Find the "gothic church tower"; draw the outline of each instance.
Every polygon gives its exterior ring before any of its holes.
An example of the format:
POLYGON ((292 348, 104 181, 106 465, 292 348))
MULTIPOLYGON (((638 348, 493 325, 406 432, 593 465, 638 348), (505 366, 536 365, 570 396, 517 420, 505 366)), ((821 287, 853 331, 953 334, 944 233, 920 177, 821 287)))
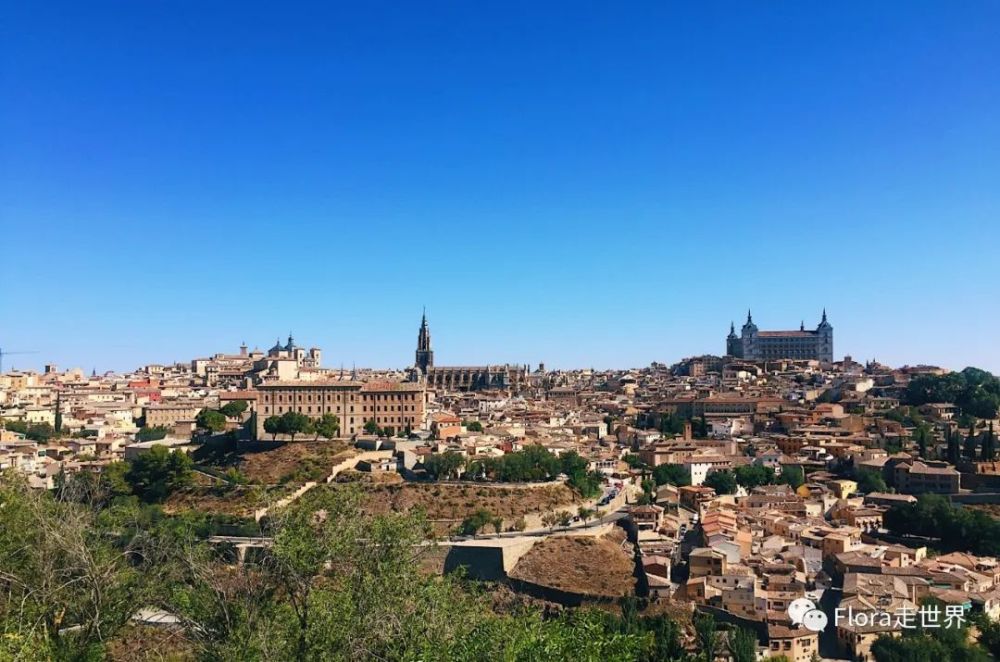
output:
POLYGON ((421 374, 426 375, 430 367, 433 367, 433 351, 431 348, 431 338, 426 318, 426 313, 424 312, 420 328, 419 327, 417 347, 415 354, 415 367, 420 370, 421 374))

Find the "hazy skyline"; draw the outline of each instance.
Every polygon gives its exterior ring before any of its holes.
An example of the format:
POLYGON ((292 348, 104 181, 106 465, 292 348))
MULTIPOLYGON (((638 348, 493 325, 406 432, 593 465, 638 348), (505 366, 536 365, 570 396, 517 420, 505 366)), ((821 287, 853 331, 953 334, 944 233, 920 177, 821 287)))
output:
POLYGON ((526 363, 560 367, 633 367, 722 351, 731 319, 740 327, 749 305, 761 329, 815 327, 825 306, 835 329, 835 355, 900 364, 976 365, 1000 373, 1000 351, 992 333, 1000 321, 1000 283, 992 257, 1000 232, 1000 4, 983 2, 898 5, 785 3, 610 6, 598 3, 394 3, 274 5, 270 3, 51 3, 8 7, 0 33, 0 176, 0 349, 40 352, 6 359, 3 367, 74 366, 118 370, 236 350, 241 341, 265 349, 292 331, 299 343, 323 347, 325 365, 402 367, 412 363, 422 305, 426 305, 438 364, 526 363))

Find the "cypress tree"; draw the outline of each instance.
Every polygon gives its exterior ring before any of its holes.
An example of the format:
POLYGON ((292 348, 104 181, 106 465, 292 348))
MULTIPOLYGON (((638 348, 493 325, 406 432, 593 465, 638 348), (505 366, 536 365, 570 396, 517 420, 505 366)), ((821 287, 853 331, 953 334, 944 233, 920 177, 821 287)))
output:
POLYGON ((949 462, 954 465, 957 465, 961 458, 960 439, 957 431, 949 427, 947 430, 947 458, 949 462))
POLYGON ((61 433, 62 429, 61 395, 58 391, 57 393, 56 406, 55 414, 54 429, 56 433, 61 433))
POLYGON ((981 456, 981 460, 985 462, 993 461, 995 457, 995 439, 993 423, 991 422, 983 441, 981 456))
POLYGON ((970 427, 968 436, 967 436, 964 444, 963 453, 966 459, 975 460, 977 451, 978 441, 975 431, 975 424, 973 423, 970 427))

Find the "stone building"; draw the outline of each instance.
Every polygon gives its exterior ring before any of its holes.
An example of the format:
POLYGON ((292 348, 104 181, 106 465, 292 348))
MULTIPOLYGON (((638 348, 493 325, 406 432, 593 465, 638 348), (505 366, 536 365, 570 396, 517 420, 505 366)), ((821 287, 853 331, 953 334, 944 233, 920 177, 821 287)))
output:
POLYGON ((423 428, 426 408, 426 388, 419 382, 363 382, 342 380, 323 380, 319 381, 276 381, 257 386, 258 396, 257 436, 262 439, 267 438, 263 422, 270 416, 279 416, 289 411, 294 411, 316 419, 327 413, 336 415, 340 420, 340 430, 342 437, 363 433, 366 421, 374 420, 379 427, 392 433, 423 428))
POLYGON ((726 340, 726 352, 728 356, 757 361, 786 359, 797 360, 814 360, 828 362, 833 362, 833 327, 828 321, 826 312, 824 308, 821 321, 815 330, 807 330, 802 322, 799 330, 777 331, 762 331, 754 324, 750 311, 738 337, 735 332, 735 325, 731 324, 730 332, 726 340))
POLYGON ((188 421, 194 421, 200 411, 210 404, 203 401, 172 401, 159 404, 153 404, 143 407, 142 413, 146 427, 171 427, 179 422, 188 421))
POLYGON ((419 329, 414 368, 416 378, 425 380, 429 388, 452 391, 504 390, 511 389, 518 390, 525 385, 528 374, 527 366, 514 365, 458 366, 434 367, 434 355, 431 345, 431 337, 425 313, 419 329))

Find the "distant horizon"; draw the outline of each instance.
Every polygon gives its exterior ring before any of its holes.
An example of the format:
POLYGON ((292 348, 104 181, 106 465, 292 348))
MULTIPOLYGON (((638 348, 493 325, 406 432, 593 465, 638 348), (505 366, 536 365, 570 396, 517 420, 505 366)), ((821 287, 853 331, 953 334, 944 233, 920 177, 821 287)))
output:
POLYGON ((294 3, 73 3, 57 1, 9 6, 0 35, 0 133, 0 348, 41 353, 4 360, 5 366, 78 365, 119 371, 227 350, 244 341, 266 347, 277 332, 324 348, 328 364, 409 365, 422 306, 427 305, 438 363, 449 364, 515 363, 558 367, 635 366, 722 351, 731 319, 739 325, 749 305, 762 329, 812 328, 825 306, 835 329, 834 355, 898 365, 978 366, 1000 373, 1000 282, 990 253, 1000 238, 1000 3, 977 0, 951 5, 761 3, 738 5, 640 3, 619 8, 599 3, 294 3))
MULTIPOLYGON (((107 373, 124 374, 136 371, 148 365, 168 365, 189 363, 196 358, 208 358, 216 354, 238 354, 241 343, 245 342, 249 352, 259 351, 267 353, 275 342, 286 343, 288 332, 272 341, 263 344, 242 340, 232 347, 200 352, 185 358, 141 361, 133 366, 119 366, 111 368, 102 368, 96 364, 88 368, 82 364, 71 362, 64 364, 60 361, 39 359, 30 361, 29 367, 23 367, 29 361, 20 361, 25 355, 3 357, 4 373, 15 370, 32 370, 41 372, 47 364, 54 364, 63 372, 76 369, 83 370, 87 375, 96 368, 98 376, 107 373)), ((530 365, 532 370, 537 369, 540 363, 545 363, 546 369, 569 370, 595 369, 599 371, 639 369, 647 368, 653 363, 672 365, 686 359, 708 355, 724 357, 724 352, 710 350, 685 353, 670 359, 654 358, 644 363, 609 366, 590 365, 583 363, 574 365, 554 364, 544 359, 536 361, 490 360, 486 356, 481 360, 451 361, 439 357, 446 356, 439 351, 431 314, 427 315, 432 337, 432 348, 435 353, 435 365, 443 366, 510 365, 530 365)), ((323 351, 322 368, 332 370, 343 368, 347 372, 354 368, 369 370, 405 370, 413 365, 414 342, 406 362, 399 365, 370 364, 352 360, 342 362, 330 361, 331 348, 320 342, 313 342, 293 331, 291 333, 297 345, 307 348, 317 347, 323 351)), ((975 363, 959 366, 951 366, 927 360, 894 362, 881 359, 877 356, 861 356, 837 349, 837 328, 835 324, 835 362, 842 361, 847 355, 860 365, 872 360, 894 368, 924 366, 932 366, 954 371, 960 371, 967 367, 981 368, 997 374, 992 367, 975 363)), ((779 328, 759 324, 761 331, 798 330, 798 325, 779 328)), ((800 320, 808 331, 816 326, 800 320)), ((738 335, 742 324, 733 320, 738 335)), ((724 345, 724 338, 720 338, 718 345, 724 345)), ((758 322, 755 314, 754 323, 758 322)))

